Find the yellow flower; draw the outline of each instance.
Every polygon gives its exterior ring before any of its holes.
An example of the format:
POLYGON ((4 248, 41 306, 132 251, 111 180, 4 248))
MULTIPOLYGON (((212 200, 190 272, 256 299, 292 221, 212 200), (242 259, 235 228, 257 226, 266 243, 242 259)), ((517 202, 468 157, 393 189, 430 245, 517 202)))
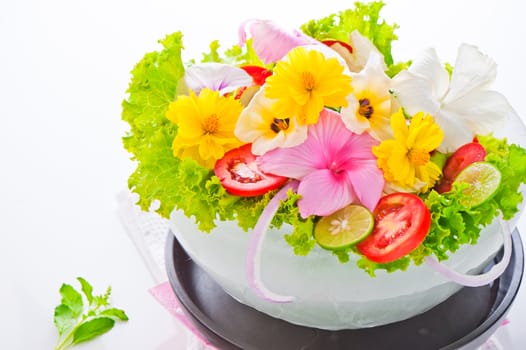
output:
POLYGON ((373 147, 373 154, 378 157, 377 164, 383 171, 386 181, 397 187, 403 188, 417 192, 424 192, 435 184, 441 173, 440 168, 430 160, 430 153, 440 145, 444 137, 443 132, 435 122, 432 117, 421 112, 413 116, 409 124, 406 121, 401 109, 391 117, 391 126, 394 132, 394 139, 385 140, 379 146, 373 147))
POLYGON ((275 114, 284 118, 297 117, 301 124, 315 124, 324 106, 337 108, 347 105, 346 97, 351 91, 351 77, 344 74, 344 66, 335 58, 326 58, 323 53, 315 50, 308 50, 302 47, 296 47, 289 52, 284 60, 278 62, 274 70, 274 74, 266 79, 265 96, 276 101, 272 108, 275 114))
POLYGON ((233 132, 238 118, 242 110, 241 104, 231 96, 227 97, 222 96, 217 92, 204 87, 197 97, 193 91, 189 96, 182 95, 170 104, 166 117, 178 126, 177 136, 174 138, 172 146, 174 156, 182 159, 191 158, 195 160, 201 165, 207 168, 213 168, 217 160, 223 157, 224 153, 241 145, 240 141, 234 136, 233 132))

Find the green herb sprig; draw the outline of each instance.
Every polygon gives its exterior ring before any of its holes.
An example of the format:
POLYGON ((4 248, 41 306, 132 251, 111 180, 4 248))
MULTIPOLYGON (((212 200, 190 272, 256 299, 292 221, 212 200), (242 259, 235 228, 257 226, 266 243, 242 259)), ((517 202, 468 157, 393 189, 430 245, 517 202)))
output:
POLYGON ((107 332, 112 329, 116 321, 127 321, 128 317, 124 311, 110 306, 109 301, 111 291, 111 287, 107 288, 105 293, 101 295, 94 295, 92 286, 82 277, 77 278, 81 286, 82 294, 70 285, 63 283, 59 291, 61 298, 61 304, 56 307, 54 313, 54 322, 59 334, 54 350, 62 350, 67 349, 76 344, 88 341, 107 332))

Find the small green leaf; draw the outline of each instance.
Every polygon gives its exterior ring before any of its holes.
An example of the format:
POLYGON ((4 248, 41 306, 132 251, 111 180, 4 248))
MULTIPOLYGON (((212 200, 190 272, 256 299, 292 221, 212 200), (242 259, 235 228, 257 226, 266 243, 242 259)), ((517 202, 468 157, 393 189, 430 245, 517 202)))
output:
POLYGON ((128 317, 124 311, 120 309, 115 308, 111 308, 109 309, 104 310, 99 314, 101 315, 119 319, 119 320, 123 321, 127 321, 128 319, 128 317))
POLYGON ((61 303, 69 307, 72 311, 75 318, 81 315, 83 308, 83 302, 81 294, 77 291, 70 285, 66 284, 62 284, 59 292, 62 298, 61 303))
POLYGON ((59 335, 61 335, 67 332, 72 329, 75 325, 77 318, 72 310, 69 306, 63 304, 59 304, 55 309, 54 314, 54 323, 58 331, 59 335))
POLYGON ((93 293, 92 295, 93 289, 90 283, 85 280, 85 279, 81 277, 77 277, 77 280, 80 282, 82 290, 87 299, 90 305, 93 299, 93 293))
POLYGON ((77 328, 73 334, 73 344, 77 344, 83 342, 88 341, 107 332, 113 328, 115 322, 112 318, 106 317, 100 317, 88 321, 83 323, 77 328))

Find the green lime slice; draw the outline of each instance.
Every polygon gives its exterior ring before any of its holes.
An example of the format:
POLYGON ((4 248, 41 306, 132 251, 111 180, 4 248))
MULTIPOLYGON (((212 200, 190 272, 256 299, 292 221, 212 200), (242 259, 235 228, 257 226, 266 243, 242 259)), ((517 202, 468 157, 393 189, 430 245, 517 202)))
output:
POLYGON ((371 212, 366 208, 360 205, 352 204, 328 216, 321 218, 316 225, 314 231, 314 237, 320 246, 326 249, 335 250, 345 248, 367 237, 371 232, 374 226, 374 218, 371 212))
POLYGON ((464 197, 462 200, 462 204, 470 207, 474 207, 482 204, 493 197, 500 185, 501 179, 501 173, 495 166, 487 162, 476 162, 471 164, 461 171, 454 181, 454 183, 466 183, 470 185, 463 190, 464 197))

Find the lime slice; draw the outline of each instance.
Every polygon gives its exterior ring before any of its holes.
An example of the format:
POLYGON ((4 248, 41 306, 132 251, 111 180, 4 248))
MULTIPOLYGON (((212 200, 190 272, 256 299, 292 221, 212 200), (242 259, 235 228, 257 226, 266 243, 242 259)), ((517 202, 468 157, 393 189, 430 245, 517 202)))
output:
POLYGON ((328 216, 321 218, 316 225, 314 231, 314 237, 320 246, 326 249, 333 250, 345 248, 363 239, 370 234, 374 226, 374 218, 371 212, 366 208, 360 205, 352 204, 328 216))
POLYGON ((493 165, 486 162, 476 162, 471 164, 461 171, 454 181, 454 183, 466 183, 470 185, 463 190, 464 197, 462 200, 462 204, 470 207, 474 207, 482 204, 493 197, 500 185, 501 179, 501 172, 493 165))

